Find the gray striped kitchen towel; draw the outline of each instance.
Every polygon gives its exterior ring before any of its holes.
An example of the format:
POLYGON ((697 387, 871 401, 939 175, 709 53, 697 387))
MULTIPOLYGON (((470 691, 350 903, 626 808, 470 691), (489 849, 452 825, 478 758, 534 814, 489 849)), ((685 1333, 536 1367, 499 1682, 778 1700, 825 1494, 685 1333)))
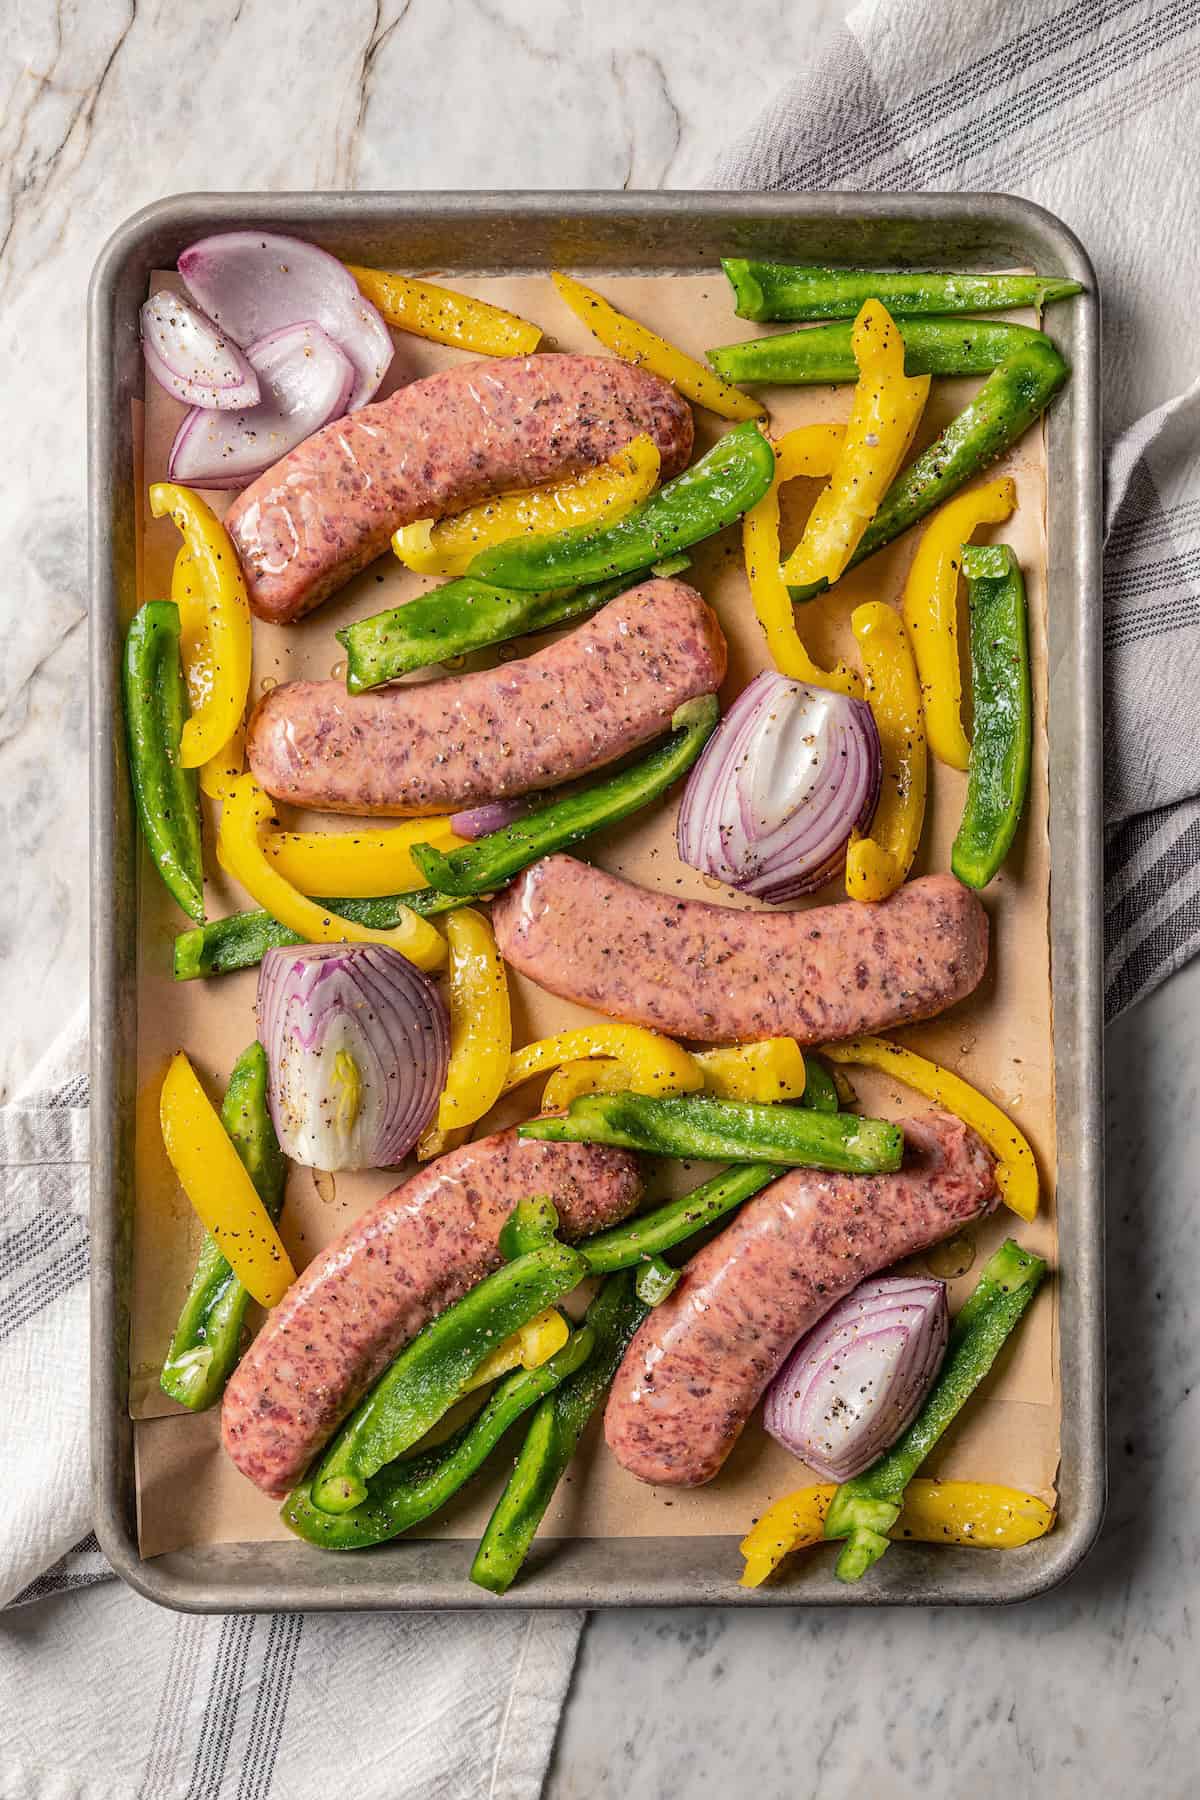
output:
POLYGON ((527 1800, 539 1793, 575 1657, 582 1614, 302 1615, 199 1617, 162 1611, 114 1580, 90 1530, 87 1427, 87 1137, 86 1017, 80 1016, 9 1106, 0 1108, 0 1384, 6 1488, 0 1535, 0 1794, 8 1800, 297 1800, 348 1781, 359 1800, 527 1800))
POLYGON ((856 8, 824 57, 794 80, 753 129, 721 158, 712 185, 739 190, 1003 190, 1023 195, 1053 210, 1079 235, 1096 265, 1102 295, 1108 528, 1104 572, 1106 859, 1106 1014, 1111 1020, 1200 949, 1200 536, 1200 238, 1196 230, 1196 117, 1200 107, 1200 0, 978 0, 955 6, 932 0, 870 0, 856 8))

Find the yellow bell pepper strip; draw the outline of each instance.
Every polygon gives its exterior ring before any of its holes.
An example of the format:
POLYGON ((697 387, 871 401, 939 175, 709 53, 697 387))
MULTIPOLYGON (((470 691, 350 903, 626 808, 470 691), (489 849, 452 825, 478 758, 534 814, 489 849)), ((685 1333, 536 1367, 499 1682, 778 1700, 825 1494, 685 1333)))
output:
MULTIPOLYGON (((194 1412, 204 1411, 219 1401, 241 1353, 249 1294, 211 1238, 205 1234, 194 1273, 160 1373, 160 1386, 168 1396, 194 1412)), ((256 1040, 242 1053, 232 1069, 220 1111, 220 1119, 271 1219, 277 1222, 283 1202, 287 1169, 271 1120, 268 1101, 269 1067, 264 1047, 256 1040)))
POLYGON ((263 840, 263 851, 277 873, 304 895, 337 895, 347 898, 372 898, 426 887, 429 883, 410 856, 412 844, 432 842, 443 852, 462 847, 467 842, 452 831, 448 817, 406 820, 390 828, 378 830, 359 829, 346 833, 320 832, 273 832, 263 840))
POLYGON ((224 800, 230 784, 245 772, 245 756, 246 726, 244 720, 237 727, 225 746, 199 768, 199 781, 202 791, 211 798, 220 801, 224 800))
POLYGON ((1030 1222, 1038 1215, 1039 1183, 1036 1161, 1028 1141, 1001 1109, 958 1075, 907 1048, 883 1038, 863 1036, 824 1047, 821 1054, 834 1063, 873 1067, 894 1077, 966 1123, 982 1138, 997 1160, 996 1178, 1004 1203, 1021 1218, 1030 1222))
POLYGON ((965 492, 945 503, 933 517, 922 536, 907 579, 901 609, 919 672, 929 745, 935 757, 948 766, 967 771, 970 747, 961 718, 962 687, 957 624, 959 572, 962 548, 981 524, 1005 522, 1016 506, 1016 483, 1006 476, 965 492))
POLYGON ((500 307, 440 285, 386 271, 346 265, 362 293, 377 308, 389 326, 438 343, 489 356, 512 357, 533 354, 543 335, 541 328, 500 307))
POLYGON ((883 755, 883 780, 869 835, 853 833, 847 854, 845 882, 847 896, 862 903, 886 900, 906 879, 920 841, 926 805, 927 753, 919 677, 901 618, 889 605, 872 601, 855 610, 851 622, 864 664, 867 697, 879 732, 883 755))
POLYGON ((661 462, 659 449, 649 436, 641 433, 596 467, 552 484, 490 499, 439 521, 421 520, 397 530, 392 537, 393 552, 404 566, 425 576, 461 577, 477 555, 490 547, 526 535, 550 535, 571 527, 585 527, 618 521, 648 497, 658 484, 661 462))
POLYGON ((693 1059, 701 1070, 706 1091, 721 1098, 766 1103, 801 1099, 807 1085, 805 1060, 796 1041, 789 1037, 777 1037, 739 1046, 718 1048, 693 1053, 693 1059))
POLYGON ((889 1534, 895 1540, 942 1542, 988 1548, 1018 1548, 1050 1532, 1055 1522, 1055 1510, 1039 1498, 1023 1491, 996 1484, 916 1479, 907 1488, 900 1517, 889 1534))
POLYGON ((579 1058, 602 1057, 616 1059, 622 1066, 631 1092, 659 1097, 700 1091, 704 1082, 693 1058, 671 1039, 645 1028, 621 1024, 601 1024, 556 1033, 512 1053, 502 1091, 506 1093, 532 1078, 579 1058))
POLYGON ((724 418, 736 421, 765 417, 765 408, 758 400, 727 384, 719 375, 644 326, 620 312, 594 290, 560 272, 552 272, 552 281, 562 300, 606 348, 624 360, 640 366, 666 380, 691 401, 724 418))
POLYGON ((251 620, 245 585, 236 552, 221 522, 203 500, 187 487, 162 482, 151 485, 149 496, 151 512, 156 518, 170 513, 183 537, 189 560, 182 567, 177 557, 175 572, 181 586, 192 590, 180 619, 187 621, 188 640, 195 645, 194 608, 203 605, 205 624, 204 658, 208 673, 203 698, 184 727, 181 748, 182 766, 199 767, 223 750, 242 721, 249 691, 252 649, 251 620))
POLYGON ((835 1096, 835 1110, 853 1110, 857 1104, 857 1092, 842 1068, 835 1066, 826 1072, 832 1084, 835 1096))
POLYGON ((550 1076, 542 1094, 542 1109, 547 1112, 565 1111, 574 1098, 589 1093, 630 1091, 632 1078, 629 1071, 621 1061, 612 1058, 597 1056, 563 1062, 550 1076))
POLYGON ((416 1145, 416 1155, 419 1162, 430 1161, 459 1147, 470 1137, 471 1127, 466 1126, 443 1132, 437 1125, 435 1117, 421 1134, 416 1145))
POLYGON ((759 1587, 789 1553, 822 1543, 824 1519, 836 1489, 831 1483, 798 1489, 775 1502, 753 1525, 739 1545, 745 1564, 739 1581, 743 1588, 759 1587))
MULTIPOLYGON (((691 1053, 691 1059, 700 1073, 704 1090, 724 1098, 750 1100, 764 1103, 799 1099, 805 1091, 806 1072, 803 1057, 794 1039, 778 1038, 747 1045, 691 1053)), ((623 1062, 608 1056, 564 1062, 550 1077, 543 1092, 542 1105, 546 1112, 565 1111, 573 1099, 585 1094, 636 1091, 637 1076, 623 1062)))
POLYGON ((569 1335, 569 1325, 557 1309, 549 1308, 521 1327, 499 1345, 478 1365, 460 1392, 464 1396, 519 1367, 530 1370, 540 1367, 561 1349, 569 1335))
MULTIPOLYGON (((795 1039, 780 1037, 749 1044, 689 1053, 700 1073, 705 1091, 721 1098, 765 1103, 800 1100, 806 1089, 806 1064, 795 1039)), ((637 1091, 633 1074, 623 1062, 606 1056, 565 1062, 551 1075, 543 1092, 542 1105, 545 1112, 565 1111, 573 1099, 588 1093, 637 1091)))
POLYGON ((306 943, 353 942, 381 943, 395 949, 424 971, 434 970, 446 960, 446 942, 428 922, 408 908, 403 908, 401 922, 389 930, 377 930, 327 910, 303 895, 281 875, 263 848, 263 831, 273 820, 273 803, 250 775, 243 775, 230 782, 222 807, 217 846, 218 861, 270 915, 306 943))
POLYGON ((253 1298, 268 1309, 279 1302, 296 1275, 275 1226, 217 1113, 208 1099, 185 1054, 179 1052, 172 1058, 160 1094, 160 1124, 166 1153, 189 1201, 234 1273, 253 1298))
MULTIPOLYGON (((191 712, 196 715, 208 702, 212 692, 212 662, 205 606, 192 571, 192 558, 185 542, 177 552, 172 575, 172 597, 180 613, 180 646, 191 712)), ((198 768, 201 790, 212 799, 222 800, 228 782, 245 771, 245 725, 244 715, 227 743, 198 768)))
POLYGON ((450 1055, 445 1086, 439 1101, 437 1124, 442 1132, 474 1123, 489 1111, 504 1089, 510 1065, 512 1034, 510 1000, 504 965, 490 923, 482 914, 467 908, 448 914, 445 927, 449 946, 450 1055))
POLYGON ((842 451, 829 483, 814 505, 801 540, 783 567, 783 579, 788 586, 824 581, 831 585, 842 575, 900 467, 918 425, 930 389, 930 376, 907 377, 904 373, 904 341, 892 318, 877 300, 867 300, 857 316, 852 335, 854 355, 860 371, 842 451))
POLYGON ((185 542, 178 548, 172 571, 171 597, 178 608, 180 617, 180 647, 188 693, 190 711, 194 713, 203 705, 210 691, 212 674, 205 611, 196 580, 193 576, 190 550, 185 542))
MULTIPOLYGON (((899 1519, 889 1532, 891 1539, 958 1544, 1001 1549, 1020 1547, 1048 1533, 1056 1520, 1054 1510, 1035 1496, 1001 1485, 917 1478, 908 1485, 899 1519)), ((823 1542, 823 1522, 836 1489, 831 1485, 817 1485, 795 1491, 774 1504, 743 1539, 740 1548, 746 1563, 739 1584, 749 1589, 761 1585, 789 1553, 823 1542)))
POLYGON ((765 495, 743 517, 743 552, 745 569, 753 603, 775 666, 788 678, 855 696, 861 695, 862 685, 859 674, 840 661, 832 672, 817 667, 796 630, 794 607, 780 568, 780 488, 795 476, 828 474, 836 464, 844 438, 844 428, 836 425, 814 425, 789 432, 775 444, 776 477, 765 495))

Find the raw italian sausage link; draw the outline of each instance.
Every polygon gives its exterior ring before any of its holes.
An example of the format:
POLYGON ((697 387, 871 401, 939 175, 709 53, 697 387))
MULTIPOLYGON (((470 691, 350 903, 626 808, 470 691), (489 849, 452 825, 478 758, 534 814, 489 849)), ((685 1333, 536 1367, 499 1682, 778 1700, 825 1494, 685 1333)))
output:
POLYGON ((226 520, 246 576, 251 607, 259 617, 282 624, 305 615, 386 550, 390 536, 399 526, 452 512, 488 495, 538 484, 595 466, 642 432, 651 435, 660 450, 663 480, 683 469, 692 453, 693 421, 688 405, 665 380, 616 359, 550 353, 511 361, 476 361, 427 377, 318 431, 256 480, 236 501, 226 520))
POLYGON ((619 1369, 608 1402, 605 1427, 608 1444, 623 1467, 645 1482, 673 1486, 697 1486, 716 1476, 767 1386, 802 1335, 862 1280, 904 1257, 920 1252, 992 1208, 997 1196, 991 1157, 974 1132, 949 1114, 937 1113, 904 1122, 907 1150, 904 1169, 895 1174, 869 1177, 833 1175, 802 1168, 783 1176, 749 1203, 730 1226, 693 1258, 673 1294, 643 1322, 619 1369))
POLYGON ((519 1140, 512 1130, 469 1144, 441 1158, 378 1202, 313 1261, 270 1315, 226 1387, 222 1417, 222 1442, 239 1469, 266 1493, 284 1495, 390 1361, 433 1318, 501 1264, 498 1233, 515 1203, 534 1194, 548 1194, 559 1213, 561 1237, 576 1239, 626 1218, 642 1196, 638 1163, 629 1153, 596 1146, 538 1144, 519 1140))
POLYGON ((255 778, 275 798, 316 809, 378 815, 420 815, 517 795, 580 777, 665 733, 677 706, 719 688, 726 668, 726 644, 715 615, 695 590, 679 581, 651 580, 619 596, 570 635, 524 659, 467 675, 351 696, 337 681, 289 683, 269 691, 251 719, 246 748, 255 778))
POLYGON ((721 1044, 784 1035, 810 1046, 933 1016, 972 992, 984 974, 988 948, 988 918, 977 897, 948 874, 913 880, 879 906, 849 903, 785 912, 745 911, 648 891, 563 854, 533 864, 494 902, 493 919, 501 952, 513 967, 552 993, 620 1019, 687 1038, 721 1044))

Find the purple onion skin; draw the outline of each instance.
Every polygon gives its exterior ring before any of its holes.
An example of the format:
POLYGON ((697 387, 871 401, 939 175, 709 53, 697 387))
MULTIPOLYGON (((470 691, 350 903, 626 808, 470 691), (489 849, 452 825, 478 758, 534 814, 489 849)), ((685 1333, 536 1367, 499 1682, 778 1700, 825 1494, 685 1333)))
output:
POLYGON ((490 802, 453 814, 450 819, 450 829, 458 836, 468 840, 475 840, 501 829, 523 817, 538 803, 536 796, 528 795, 490 802))
POLYGON ((189 245, 179 256, 177 267, 192 300, 241 344, 250 343, 283 327, 312 319, 341 347, 355 367, 355 378, 346 405, 351 412, 365 405, 375 395, 394 356, 392 338, 378 310, 361 294, 347 268, 333 256, 308 241, 278 233, 238 230, 214 235, 189 245))
POLYGON ((863 1283, 834 1308, 801 1339, 766 1392, 763 1423, 768 1433, 823 1480, 840 1484, 863 1472, 894 1444, 914 1418, 938 1374, 948 1341, 948 1312, 945 1282, 893 1275, 863 1283))
POLYGON ((404 1161, 434 1114, 445 1082, 449 1056, 449 1019, 444 999, 429 977, 388 945, 340 943, 268 950, 260 968, 257 1007, 258 1033, 270 1063, 269 1106, 283 1153, 303 1165, 333 1170, 392 1167, 404 1161), (328 1067, 320 1063, 330 1029, 350 1023, 348 1047, 358 1068, 362 1087, 357 1117, 344 1131, 334 1127, 342 1094, 335 1091, 328 1067))
POLYGON ((169 454, 168 477, 213 490, 239 490, 249 485, 291 449, 344 413, 355 371, 339 346, 309 320, 294 326, 284 327, 248 347, 245 355, 256 378, 262 376, 268 391, 258 405, 235 414, 216 415, 206 407, 194 407, 182 422, 169 454), (344 373, 339 390, 328 393, 320 406, 310 404, 306 414, 298 405, 287 414, 281 407, 276 378, 289 355, 294 363, 317 352, 327 359, 336 358, 344 373), (198 442, 206 428, 210 437, 207 446, 198 442))
MULTIPOLYGON (((853 830, 866 830, 877 806, 882 776, 882 750, 873 716, 865 701, 815 688, 766 670, 747 686, 726 714, 689 776, 678 813, 677 848, 682 861, 744 893, 776 905, 817 891, 840 872, 853 830), (813 745, 819 716, 832 718, 842 753, 828 756, 787 818, 768 823, 763 809, 776 794, 780 737, 798 737, 800 746, 813 745), (806 710, 813 712, 814 733, 804 732, 806 710)), ((800 769, 798 759, 785 767, 800 769)))
POLYGON ((258 377, 241 347, 187 298, 161 289, 145 302, 138 317, 146 366, 157 382, 177 401, 211 410, 243 410, 258 404, 260 397, 258 377), (184 344, 189 328, 198 339, 209 338, 208 352, 218 359, 225 356, 227 378, 206 379, 192 359, 205 352, 198 345, 188 349, 184 344), (157 340, 168 340, 165 348, 157 340))

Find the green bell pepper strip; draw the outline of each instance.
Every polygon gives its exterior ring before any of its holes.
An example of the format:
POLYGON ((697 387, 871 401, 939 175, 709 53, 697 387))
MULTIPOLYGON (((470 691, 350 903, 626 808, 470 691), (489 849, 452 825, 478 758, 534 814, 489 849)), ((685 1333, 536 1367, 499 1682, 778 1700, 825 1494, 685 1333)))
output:
MULTIPOLYGON (((166 1394, 196 1413, 217 1402, 237 1361, 249 1295, 212 1238, 206 1232, 198 1263, 161 1371, 160 1384, 166 1394)), ((272 1221, 278 1218, 284 1195, 286 1167, 272 1123, 267 1100, 269 1075, 266 1053, 257 1041, 241 1054, 231 1074, 221 1111, 221 1120, 272 1221)))
MULTIPOLYGON (((1068 365, 1049 339, 1036 337, 995 369, 969 405, 946 428, 936 441, 895 479, 847 565, 852 568, 920 521, 1001 455, 1038 418, 1069 375, 1068 365)), ((789 588, 793 602, 811 599, 828 585, 822 582, 789 588)))
POLYGON ((820 1112, 835 1113, 839 1111, 839 1100, 836 1084, 825 1066, 814 1057, 806 1055, 804 1059, 806 1072, 805 1090, 798 1104, 820 1112))
POLYGON ((534 861, 575 844, 593 832, 617 823, 658 798, 693 765, 718 722, 719 704, 714 694, 687 701, 672 715, 672 734, 644 759, 595 784, 548 803, 508 825, 447 854, 427 844, 412 845, 410 856, 435 890, 465 899, 497 890, 534 861))
POLYGON ((557 1210, 548 1195, 539 1195, 522 1200, 513 1208, 501 1229, 498 1242, 501 1255, 508 1262, 541 1247, 553 1238, 559 1223, 557 1210))
POLYGON ((592 1275, 606 1274, 637 1265, 664 1252, 712 1224, 777 1178, 780 1172, 776 1164, 761 1162, 731 1167, 685 1195, 585 1240, 578 1247, 592 1275))
POLYGON ((310 1482, 302 1483, 291 1493, 281 1510, 280 1519, 298 1536, 319 1547, 334 1550, 354 1550, 387 1541, 432 1515, 450 1500, 478 1470, 504 1434, 516 1420, 583 1367, 593 1349, 595 1333, 586 1324, 572 1334, 558 1352, 535 1370, 516 1370, 498 1384, 481 1410, 452 1436, 436 1446, 385 1466, 367 1481, 367 1499, 347 1513, 332 1516, 312 1503, 310 1482))
MULTIPOLYGON (((656 1257, 703 1230, 754 1195, 779 1175, 779 1166, 771 1161, 737 1164, 681 1197, 585 1240, 578 1247, 592 1275, 607 1274, 656 1257)), ((811 1058, 806 1058, 807 1079, 804 1096, 797 1104, 819 1112, 836 1113, 838 1109, 836 1089, 824 1067, 811 1058)))
POLYGON ((128 630, 123 659, 123 689, 132 783, 138 816, 149 851, 162 879, 186 915, 199 922, 204 920, 203 871, 198 771, 181 767, 179 756, 181 736, 189 712, 180 652, 179 608, 170 601, 150 601, 137 612, 128 630))
POLYGON ((691 558, 684 552, 670 556, 653 563, 644 576, 639 576, 635 579, 644 579, 651 576, 661 578, 672 578, 686 570, 691 564, 691 558))
POLYGON ((441 1420, 477 1367, 498 1344, 577 1285, 588 1271, 581 1255, 553 1241, 538 1250, 510 1262, 471 1289, 464 1298, 434 1319, 401 1353, 343 1425, 324 1456, 311 1485, 311 1499, 322 1511, 343 1514, 368 1499, 368 1479, 411 1447, 441 1420))
POLYGON ((775 477, 775 458, 772 446, 752 421, 727 431, 704 457, 614 524, 574 527, 557 534, 521 536, 488 548, 475 556, 468 573, 479 579, 522 590, 551 590, 577 587, 643 569, 710 536, 737 520, 762 497, 775 477))
POLYGON ((823 1525, 826 1539, 847 1539, 835 1568, 839 1580, 855 1582, 885 1553, 889 1544, 888 1533, 899 1517, 907 1485, 993 1365, 1001 1349, 1030 1304, 1048 1269, 1045 1261, 1008 1239, 988 1262, 977 1288, 953 1324, 944 1362, 936 1382, 911 1425, 885 1455, 869 1469, 837 1489, 823 1525))
POLYGON ((506 1592, 521 1568, 553 1493, 573 1456, 585 1428, 606 1393, 632 1337, 649 1310, 637 1295, 633 1273, 627 1272, 605 1281, 588 1308, 585 1323, 595 1333, 595 1346, 586 1364, 536 1410, 512 1473, 486 1527, 470 1571, 471 1581, 499 1595, 506 1592))
POLYGON ((682 1273, 660 1256, 654 1256, 638 1265, 635 1277, 635 1291, 639 1299, 651 1310, 666 1300, 678 1284, 682 1273))
MULTIPOLYGON (((228 973, 258 964, 269 949, 299 944, 305 940, 261 909, 236 913, 178 934, 174 943, 174 980, 180 981, 228 973)), ((355 899, 323 899, 315 902, 330 912, 377 929, 388 929, 398 924, 405 908, 429 917, 459 907, 464 901, 429 888, 398 895, 355 899)))
POLYGON ((891 1172, 900 1168, 904 1142, 900 1129, 891 1122, 842 1113, 829 1114, 793 1105, 729 1101, 699 1094, 661 1099, 625 1092, 582 1095, 571 1102, 566 1114, 535 1120, 519 1127, 520 1137, 555 1142, 597 1142, 673 1157, 810 1167, 853 1173, 891 1172))
POLYGON ((961 568, 966 580, 973 693, 973 722, 965 810, 951 853, 951 869, 962 882, 976 889, 986 886, 998 871, 1010 847, 1025 804, 1029 779, 1032 739, 1032 709, 1026 595, 1020 568, 1011 549, 1005 545, 967 546, 962 551, 961 568))
MULTIPOLYGON (((723 379, 736 379, 740 384, 825 385, 857 382, 860 372, 852 350, 853 319, 714 348, 706 358, 723 379)), ((895 320, 905 344, 905 372, 907 376, 989 374, 1011 355, 1033 343, 1049 342, 1044 333, 1030 327, 1006 321, 971 319, 899 319, 895 320)))
POLYGON ((998 1251, 991 1256, 981 1272, 974 1288, 951 1322, 947 1347, 947 1357, 972 1333, 983 1318, 997 1302, 1035 1277, 1039 1283, 1046 1272, 1044 1261, 1031 1253, 1025 1251, 1011 1239, 1006 1239, 998 1251), (1034 1269, 1033 1264, 1041 1264, 1040 1268, 1034 1269))
POLYGON ((347 652, 347 689, 352 693, 364 692, 414 671, 495 644, 569 623, 589 614, 645 576, 644 571, 572 592, 523 592, 464 577, 419 596, 398 607, 363 619, 334 633, 347 652))
POLYGON ((820 266, 804 266, 740 259, 722 259, 722 267, 733 289, 737 316, 755 321, 853 319, 867 299, 878 299, 891 313, 908 315, 989 312, 1022 307, 1040 307, 1082 292, 1081 284, 1071 280, 1024 274, 943 273, 920 271, 876 271, 820 266))

